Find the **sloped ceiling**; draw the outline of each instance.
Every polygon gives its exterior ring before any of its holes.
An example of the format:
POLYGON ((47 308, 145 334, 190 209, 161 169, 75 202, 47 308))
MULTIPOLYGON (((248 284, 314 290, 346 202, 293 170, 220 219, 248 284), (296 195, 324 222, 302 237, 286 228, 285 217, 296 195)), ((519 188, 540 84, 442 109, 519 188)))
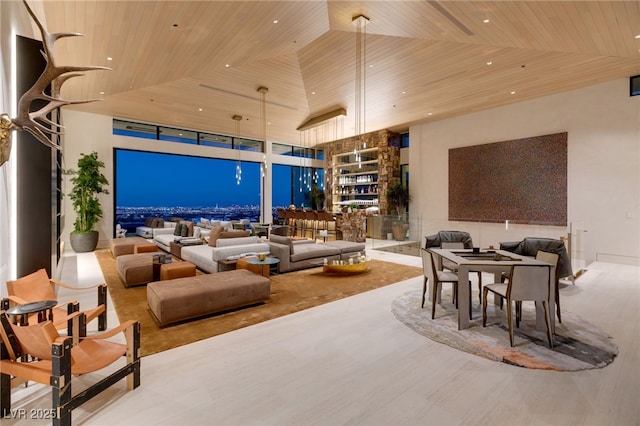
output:
POLYGON ((354 134, 356 55, 354 15, 365 14, 370 20, 366 28, 364 130, 407 129, 410 124, 442 119, 624 77, 640 73, 640 2, 630 1, 300 1, 55 1, 29 2, 50 32, 82 32, 86 36, 59 40, 55 48, 59 64, 111 66, 112 70, 92 72, 64 84, 62 98, 76 99, 103 98, 101 102, 77 105, 75 109, 129 119, 234 135, 235 123, 231 117, 237 113, 245 118, 239 129, 243 137, 261 138, 259 86, 270 89, 266 95, 267 139, 298 144, 303 137, 312 143, 354 134), (308 119, 338 108, 346 108, 347 116, 333 119, 303 135, 296 129, 308 119))

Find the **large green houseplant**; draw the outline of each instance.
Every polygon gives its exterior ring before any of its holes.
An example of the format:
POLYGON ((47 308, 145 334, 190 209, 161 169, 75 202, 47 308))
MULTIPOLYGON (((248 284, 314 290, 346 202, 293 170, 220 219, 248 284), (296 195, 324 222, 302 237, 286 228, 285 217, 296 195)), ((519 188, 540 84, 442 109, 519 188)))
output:
POLYGON ((75 252, 89 252, 95 250, 98 242, 99 232, 93 229, 96 224, 102 217, 103 213, 98 194, 108 194, 108 180, 101 171, 106 165, 98 159, 98 155, 95 151, 90 154, 80 154, 77 164, 77 170, 71 170, 66 173, 73 175, 71 181, 73 190, 69 193, 69 197, 73 202, 73 208, 76 214, 76 219, 74 223, 74 229, 70 235, 71 246, 75 252))
POLYGON ((408 188, 400 183, 396 183, 387 190, 387 199, 391 208, 396 210, 397 215, 397 219, 392 222, 392 233, 395 240, 400 241, 404 241, 409 225, 405 217, 407 208, 411 199, 408 188))

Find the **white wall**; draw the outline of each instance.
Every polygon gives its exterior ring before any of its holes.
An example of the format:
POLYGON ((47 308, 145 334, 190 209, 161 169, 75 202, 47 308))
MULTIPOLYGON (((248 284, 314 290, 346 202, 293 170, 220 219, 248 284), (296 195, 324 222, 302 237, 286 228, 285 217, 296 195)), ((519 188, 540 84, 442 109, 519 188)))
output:
POLYGON ((526 236, 543 236, 558 238, 572 230, 574 248, 587 264, 595 260, 640 264, 640 97, 629 97, 629 79, 621 79, 581 89, 432 123, 412 126, 410 130, 410 191, 414 198, 411 207, 412 214, 421 216, 424 235, 440 229, 465 229, 472 233, 474 244, 485 247, 491 244, 496 245, 501 241, 516 241, 526 236), (568 218, 572 228, 544 227, 511 225, 507 231, 504 224, 448 223, 448 149, 568 131, 568 218))

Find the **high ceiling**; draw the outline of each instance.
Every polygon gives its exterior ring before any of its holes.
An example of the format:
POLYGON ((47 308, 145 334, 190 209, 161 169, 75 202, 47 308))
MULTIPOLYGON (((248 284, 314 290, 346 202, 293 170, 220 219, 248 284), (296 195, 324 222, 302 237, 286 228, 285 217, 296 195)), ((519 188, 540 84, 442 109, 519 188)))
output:
POLYGON ((361 81, 366 97, 360 109, 360 127, 367 132, 380 129, 405 130, 413 123, 427 122, 548 95, 640 73, 640 2, 636 1, 168 1, 31 1, 31 5, 49 32, 81 32, 86 36, 60 39, 54 48, 59 65, 107 65, 113 71, 94 71, 65 83, 61 97, 68 99, 104 98, 101 102, 78 105, 75 109, 123 118, 232 135, 237 131, 232 115, 243 115, 239 133, 246 137, 262 138, 259 86, 268 87, 266 98, 267 139, 290 143, 313 143, 354 135, 356 110, 355 81, 361 81), (367 15, 365 80, 356 78, 356 27, 352 19, 359 14, 367 15), (345 108, 348 114, 306 132, 295 130, 309 119, 339 108, 345 108))

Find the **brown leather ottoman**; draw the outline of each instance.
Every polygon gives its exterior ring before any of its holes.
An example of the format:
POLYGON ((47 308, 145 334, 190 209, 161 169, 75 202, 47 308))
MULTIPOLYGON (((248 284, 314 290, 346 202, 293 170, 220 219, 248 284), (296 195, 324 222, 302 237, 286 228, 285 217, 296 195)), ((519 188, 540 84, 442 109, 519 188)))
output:
POLYGON ((111 240, 110 244, 110 248, 111 252, 114 257, 118 257, 122 255, 134 254, 135 246, 138 244, 149 244, 147 240, 141 237, 127 237, 125 238, 115 238, 111 240))
POLYGON ((116 258, 116 267, 119 275, 123 282, 125 287, 149 283, 153 280, 153 252, 148 253, 130 254, 121 255, 116 258))
POLYGON ((247 270, 240 269, 210 274, 203 274, 192 277, 152 282, 147 285, 147 300, 150 311, 160 326, 245 306, 264 302, 270 299, 270 280, 247 270))
POLYGON ((134 254, 143 253, 156 252, 160 251, 159 250, 158 246, 154 243, 146 242, 145 240, 145 243, 141 243, 137 244, 134 245, 134 254))
POLYGON ((172 261, 174 262, 162 264, 160 267, 160 280, 168 280, 172 279, 181 278, 192 277, 196 275, 196 266, 190 262, 182 261, 172 261))

